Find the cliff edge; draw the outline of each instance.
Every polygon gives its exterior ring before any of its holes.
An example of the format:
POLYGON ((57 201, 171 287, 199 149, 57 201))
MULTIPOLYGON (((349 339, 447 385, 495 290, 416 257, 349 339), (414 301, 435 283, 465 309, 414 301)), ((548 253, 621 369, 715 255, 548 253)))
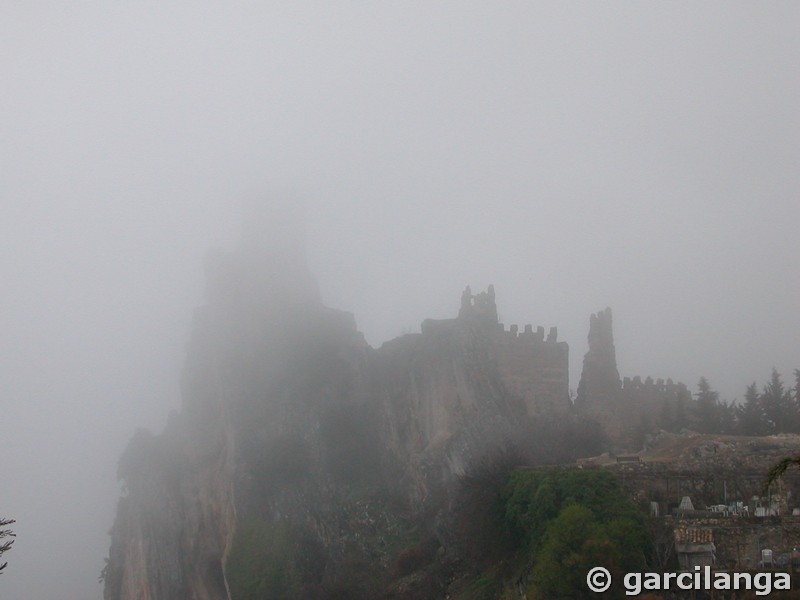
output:
POLYGON ((532 418, 572 411, 568 393, 568 346, 558 341, 556 329, 504 327, 498 321, 493 288, 475 295, 467 287, 456 318, 422 323, 421 333, 402 336, 375 350, 364 341, 351 314, 325 307, 300 252, 288 252, 252 232, 237 251, 211 253, 206 260, 207 302, 196 313, 182 380, 182 407, 160 435, 138 431, 121 457, 118 474, 123 483, 105 576, 104 600, 208 600, 264 597, 277 598, 389 597, 412 586, 436 596, 436 583, 396 583, 413 575, 407 554, 449 551, 437 528, 455 485, 471 468, 524 434, 532 418))

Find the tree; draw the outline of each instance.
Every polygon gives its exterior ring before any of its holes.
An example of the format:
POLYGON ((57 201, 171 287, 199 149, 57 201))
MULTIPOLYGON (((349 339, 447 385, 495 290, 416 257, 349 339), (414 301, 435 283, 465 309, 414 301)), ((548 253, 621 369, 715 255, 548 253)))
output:
POLYGON ((698 391, 696 395, 697 405, 697 427, 699 432, 704 433, 713 433, 719 431, 719 412, 717 409, 719 396, 718 392, 712 390, 708 381, 705 377, 701 377, 698 384, 698 391))
POLYGON ((791 466, 800 466, 800 456, 796 456, 792 457, 785 457, 771 467, 768 471, 764 481, 763 487, 765 491, 771 484, 776 482, 791 466))
POLYGON ((745 435, 763 435, 768 433, 768 427, 761 403, 761 399, 757 391, 756 383, 754 382, 747 387, 744 404, 740 406, 737 412, 737 418, 739 433, 745 435))
POLYGON ((736 429, 735 407, 733 403, 725 402, 720 402, 718 405, 719 418, 718 416, 719 426, 719 432, 725 434, 733 434, 736 429))
MULTIPOLYGON (((609 569, 613 579, 618 580, 627 572, 644 570, 646 564, 644 551, 650 544, 647 532, 640 523, 624 517, 618 517, 603 523, 592 510, 582 505, 570 504, 561 510, 557 517, 549 523, 532 575, 536 597, 555 598, 592 598, 597 596, 586 589, 585 576, 593 567, 601 565, 609 569)), ((609 591, 609 597, 623 597, 620 589, 609 591)))
POLYGON ((536 589, 542 597, 561 598, 573 597, 585 589, 585 573, 598 564, 605 564, 610 550, 610 544, 591 510, 581 505, 571 505, 564 508, 548 527, 532 576, 536 589))
MULTIPOLYGON (((786 457, 781 460, 770 468, 765 478, 764 485, 764 490, 777 480, 792 466, 796 466, 800 467, 800 455, 796 456, 786 457)), ((793 396, 795 411, 800 405, 800 369, 794 369, 795 383, 793 392, 788 390, 786 392, 787 398, 793 396)), ((773 377, 768 388, 771 386, 771 391, 776 392, 780 390, 780 379, 775 369, 773 369, 773 377)))
POLYGON ((794 387, 791 391, 791 404, 793 413, 796 415, 797 420, 794 424, 794 432, 800 431, 800 369, 795 369, 794 372, 795 382, 794 387))
POLYGON ((769 433, 779 433, 792 430, 797 420, 797 416, 792 409, 791 392, 785 388, 780 375, 773 367, 770 382, 764 387, 761 399, 761 403, 769 429, 769 433))
POLYGON ((795 379, 794 394, 794 398, 796 403, 800 404, 800 369, 795 369, 794 372, 795 379))
MULTIPOLYGON (((515 470, 511 475, 504 491, 506 520, 519 541, 520 552, 528 555, 531 565, 527 575, 529 597, 554 599, 559 598, 596 598, 586 587, 586 574, 591 567, 602 565, 610 570, 615 580, 627 572, 644 570, 645 558, 651 547, 651 539, 639 509, 627 496, 614 473, 603 470, 552 470, 544 471, 515 470)), ((608 593, 610 598, 621 596, 620 589, 608 593)))
MULTIPOLYGON (((14 540, 8 540, 0 543, 0 556, 10 549, 14 542, 14 540)), ((10 529, 0 529, 0 540, 7 537, 15 537, 15 535, 10 529)), ((16 520, 0 518, 0 528, 13 524, 16 520)), ((8 563, 3 563, 0 567, 0 575, 6 567, 8 563)))

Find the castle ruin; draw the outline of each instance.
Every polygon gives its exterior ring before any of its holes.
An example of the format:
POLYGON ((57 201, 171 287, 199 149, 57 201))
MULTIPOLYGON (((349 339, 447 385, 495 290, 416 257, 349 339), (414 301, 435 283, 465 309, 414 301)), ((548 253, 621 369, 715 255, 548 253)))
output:
POLYGON ((463 291, 458 317, 454 319, 434 320, 428 319, 422 323, 422 336, 446 335, 456 329, 473 331, 486 341, 489 357, 496 367, 503 383, 509 392, 523 399, 530 416, 548 415, 569 410, 571 406, 569 395, 569 345, 565 342, 559 342, 557 328, 551 326, 545 336, 545 327, 525 324, 522 331, 514 324, 507 328, 499 322, 493 285, 489 285, 486 291, 473 294, 469 286, 463 291))

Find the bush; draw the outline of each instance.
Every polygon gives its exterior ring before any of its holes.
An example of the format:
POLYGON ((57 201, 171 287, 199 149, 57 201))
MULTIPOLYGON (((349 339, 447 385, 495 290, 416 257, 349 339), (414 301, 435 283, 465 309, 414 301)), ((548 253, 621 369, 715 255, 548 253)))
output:
POLYGON ((650 534, 636 505, 623 493, 615 475, 609 471, 553 470, 517 470, 510 477, 504 493, 506 500, 506 516, 511 527, 516 529, 518 538, 525 546, 533 566, 529 573, 531 589, 535 596, 555 599, 589 597, 585 582, 586 573, 592 566, 606 566, 616 579, 630 571, 641 571, 645 566, 645 558, 651 551, 650 534))

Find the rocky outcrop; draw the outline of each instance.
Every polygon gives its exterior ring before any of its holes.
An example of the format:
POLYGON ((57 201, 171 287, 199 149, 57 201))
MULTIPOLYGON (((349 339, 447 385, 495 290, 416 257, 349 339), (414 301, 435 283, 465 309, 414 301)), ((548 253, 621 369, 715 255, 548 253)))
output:
POLYGON ((162 435, 156 437, 141 431, 130 442, 120 462, 120 475, 126 483, 128 494, 119 501, 105 576, 105 598, 139 598, 143 599, 180 598, 215 599, 227 597, 223 568, 224 552, 233 534, 235 515, 231 481, 232 470, 225 463, 225 450, 219 453, 207 464, 190 463, 191 451, 187 445, 188 439, 178 430, 174 419, 162 435))
POLYGON ((351 314, 325 307, 300 252, 285 249, 272 238, 251 231, 238 251, 211 253, 206 260, 207 302, 196 313, 182 381, 183 406, 160 435, 138 432, 121 458, 119 472, 124 490, 113 529, 108 564, 105 570, 105 600, 213 600, 248 596, 247 585, 262 585, 253 594, 270 597, 320 598, 337 595, 376 597, 373 592, 343 588, 354 563, 362 565, 358 585, 376 585, 402 546, 423 522, 433 523, 455 482, 476 460, 520 436, 529 417, 569 410, 566 343, 557 342, 555 329, 545 340, 543 328, 507 331, 498 322, 493 288, 475 296, 466 288, 457 319, 423 322, 422 333, 404 336, 375 349, 366 344, 351 314))

